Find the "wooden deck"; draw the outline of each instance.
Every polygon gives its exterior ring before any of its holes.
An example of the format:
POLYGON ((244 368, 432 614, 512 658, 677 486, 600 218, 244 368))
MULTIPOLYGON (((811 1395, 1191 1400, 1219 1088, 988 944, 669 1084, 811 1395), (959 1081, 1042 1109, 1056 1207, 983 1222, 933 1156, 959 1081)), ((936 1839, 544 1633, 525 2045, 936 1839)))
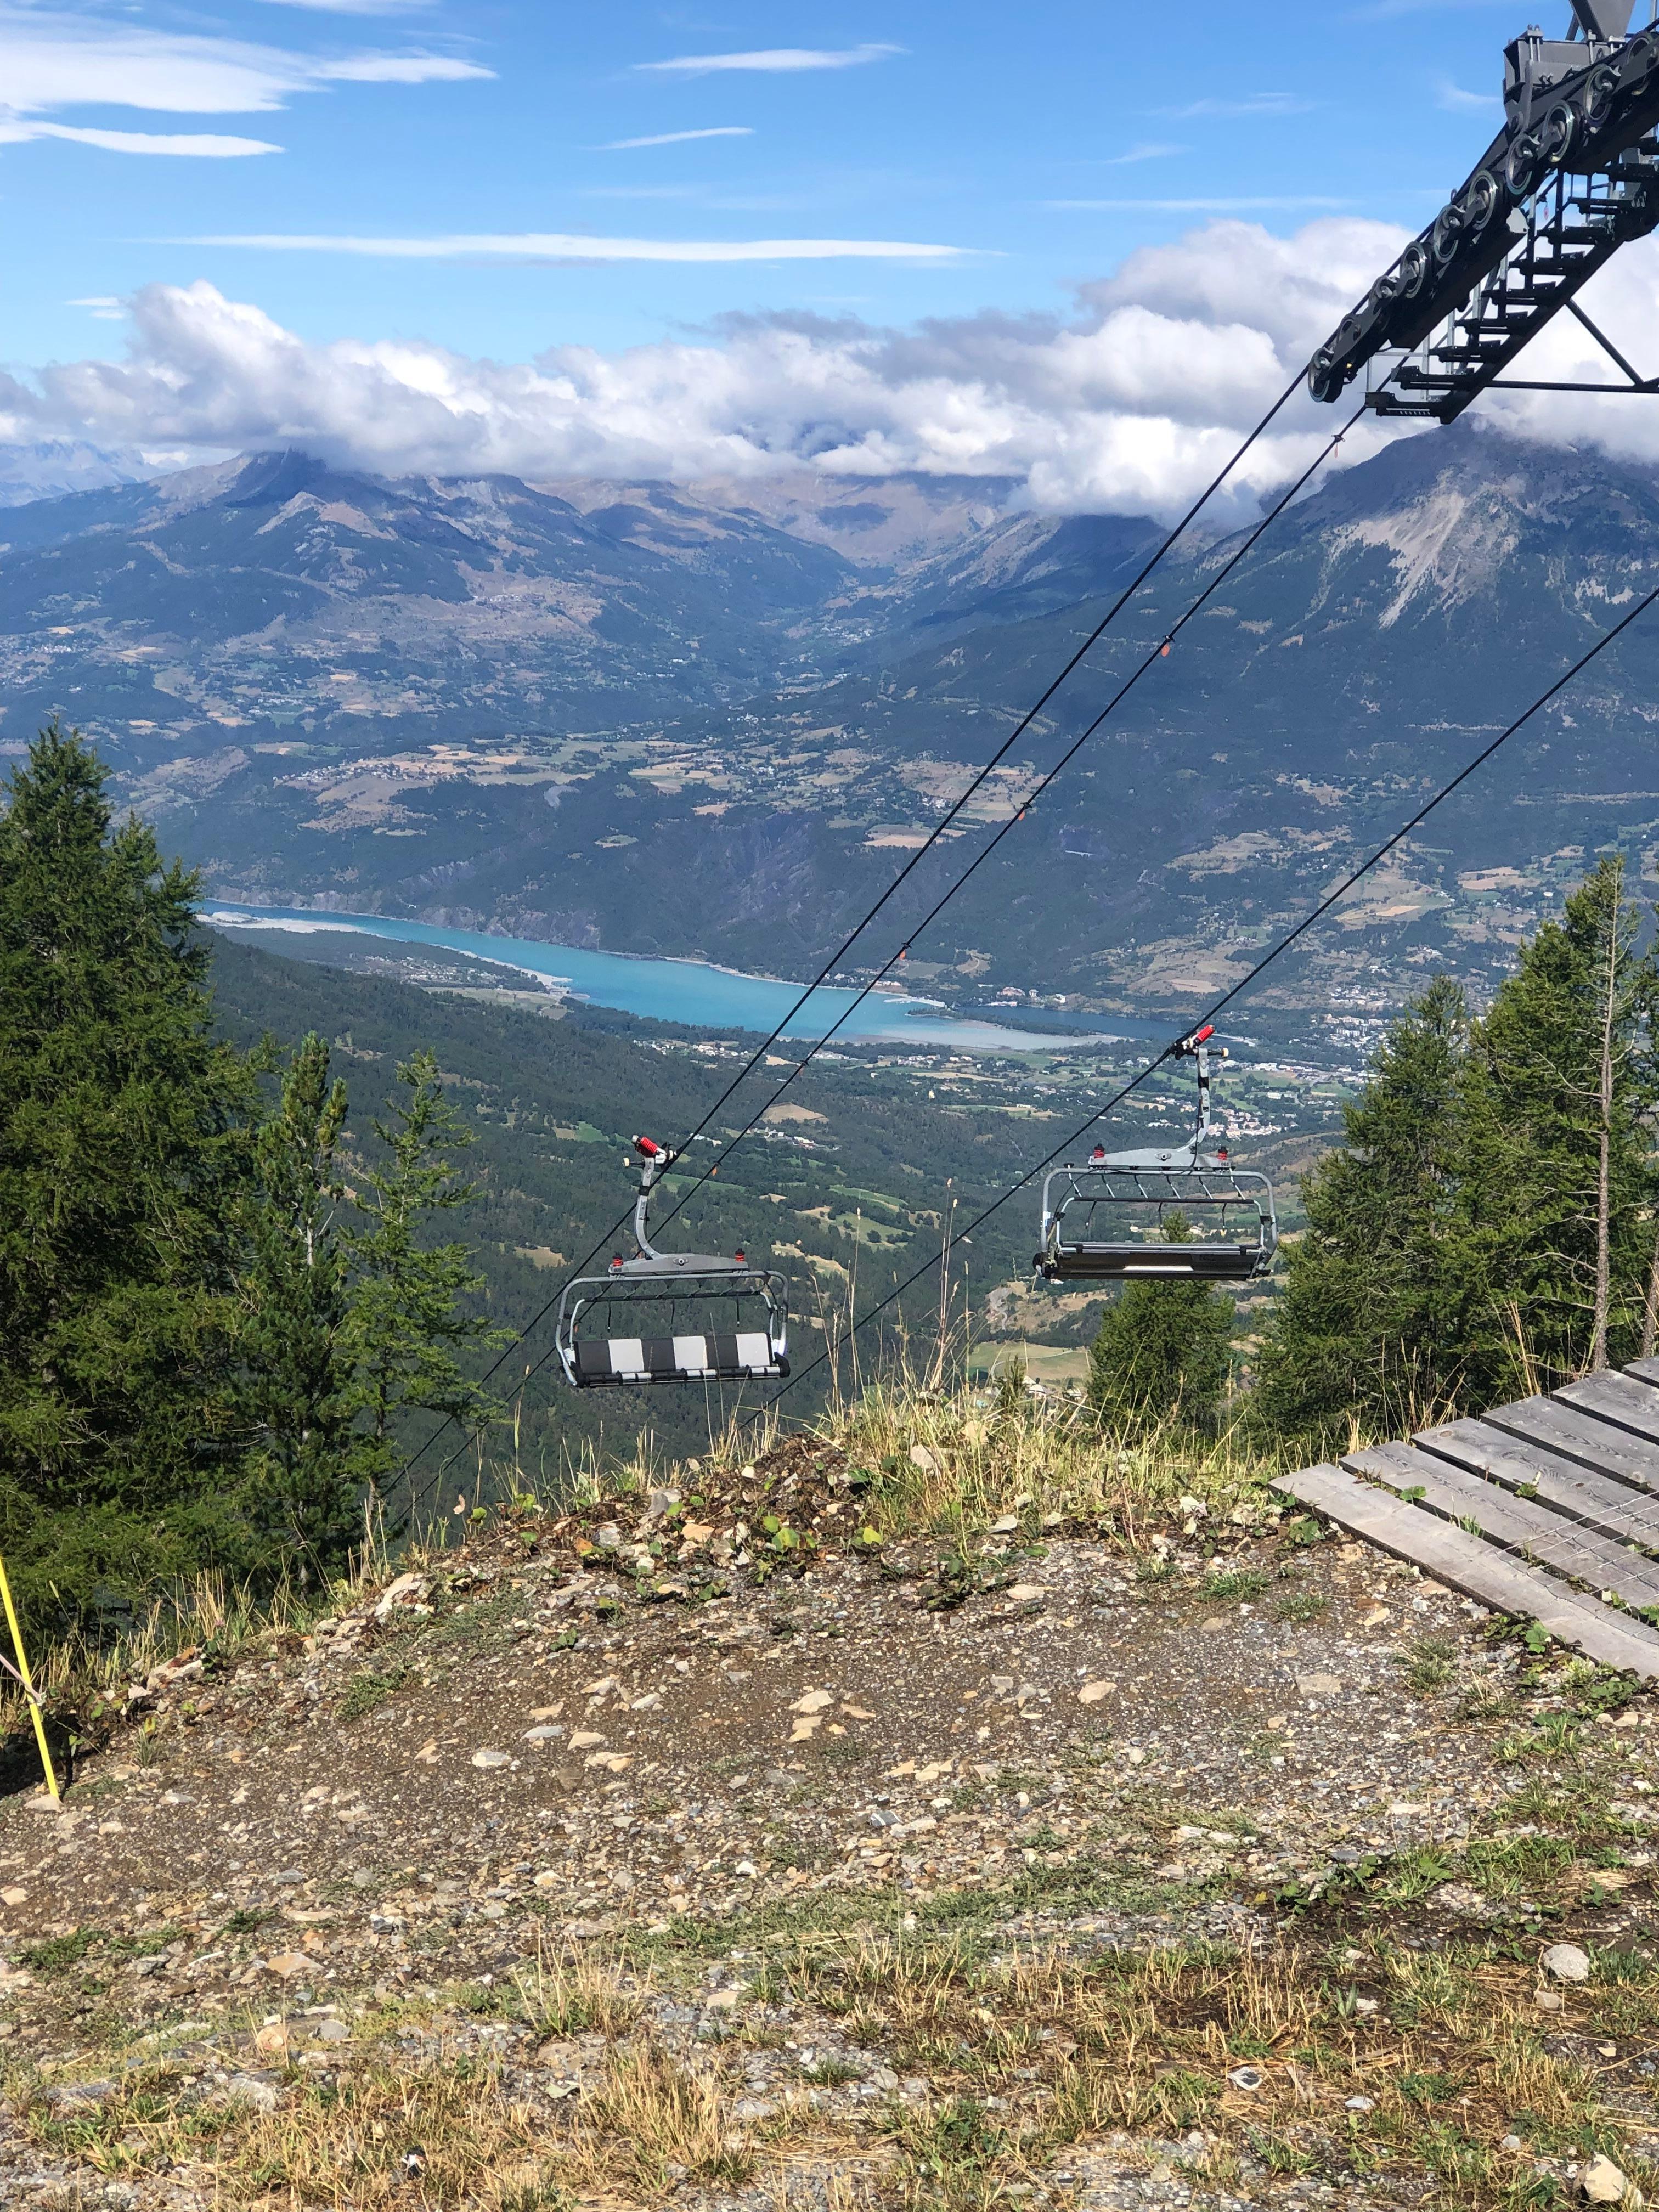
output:
POLYGON ((1587 1376, 1560 1389, 1419 1432, 1408 1442, 1371 1447, 1278 1480, 1278 1490, 1490 1608, 1535 1620, 1559 1639, 1604 1663, 1659 1680, 1659 1631, 1636 1615, 1659 1607, 1659 1358, 1587 1376))

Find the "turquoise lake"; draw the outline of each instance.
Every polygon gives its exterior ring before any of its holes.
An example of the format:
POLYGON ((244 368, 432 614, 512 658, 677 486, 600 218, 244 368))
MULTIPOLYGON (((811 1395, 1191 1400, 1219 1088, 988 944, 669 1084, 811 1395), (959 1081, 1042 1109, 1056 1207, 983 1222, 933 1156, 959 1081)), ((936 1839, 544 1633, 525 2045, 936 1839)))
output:
MULTIPOLYGON (((380 916, 260 908, 216 902, 202 908, 200 919, 216 928, 255 933, 347 933, 458 952, 556 984, 580 1000, 646 1017, 707 1029, 740 1028, 764 1035, 775 1028, 799 996, 804 985, 735 972, 693 960, 634 957, 380 916)), ((866 998, 836 1034, 847 1041, 976 1052, 1072 1049, 1095 1040, 1079 1034, 1037 1035, 973 1018, 955 1018, 934 1002, 882 990, 866 998)), ((854 1003, 854 991, 824 986, 815 990, 787 1026, 787 1036, 804 1040, 822 1038, 854 1003)), ((1113 1024, 1113 1035, 1123 1036, 1138 1025, 1113 1024)))

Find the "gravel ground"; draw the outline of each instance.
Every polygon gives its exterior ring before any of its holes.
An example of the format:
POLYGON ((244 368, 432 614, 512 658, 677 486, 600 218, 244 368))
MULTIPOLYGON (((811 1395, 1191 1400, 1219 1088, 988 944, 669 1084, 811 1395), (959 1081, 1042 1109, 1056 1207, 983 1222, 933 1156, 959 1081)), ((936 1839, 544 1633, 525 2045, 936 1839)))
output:
MULTIPOLYGON (((1483 1891, 1457 1856, 1504 1820, 1517 1786, 1513 1732, 1559 1706, 1534 1656, 1473 1606, 1361 1545, 1265 1524, 1209 1531, 1200 1515, 1136 1559, 1086 1528, 999 1528, 969 1568, 937 1547, 866 1544, 834 1458, 791 1448, 757 1472, 562 1522, 505 1525, 365 1596, 349 1614, 224 1656, 185 1653, 135 1688, 123 1721, 80 1760, 63 1810, 21 1796, 0 1805, 1 2203, 156 2208, 319 2203, 546 2205, 663 2202, 535 2179, 534 2145, 603 2100, 617 2049, 647 2045, 720 2087, 723 2123, 769 2146, 761 2166, 726 2193, 670 2158, 661 2186, 685 2206, 1045 2202, 1077 2208, 1423 2202, 1423 2178, 1363 2173, 1351 2158, 1294 2172, 1250 2148, 1250 2086, 1227 2074, 1229 2112, 1179 2136, 1098 2129, 975 2198, 917 2185, 917 2142, 971 2085, 983 2128, 1007 2127, 1054 2092, 1045 2050, 1000 2086, 912 2038, 890 2049, 800 1987, 780 1989, 768 1945, 817 1932, 895 1942, 968 1927, 1002 1960, 1222 1943, 1265 1956, 1300 1942, 1373 1868, 1443 1866, 1392 1913, 1393 1938, 1419 1952, 1511 1929, 1535 1952, 1543 1895, 1483 1891), (417 2148, 385 2136, 375 2179, 327 2195, 234 2172, 217 2153, 157 2159, 143 2118, 116 2136, 105 2124, 145 2068, 163 2075, 169 2115, 240 2106, 274 2117, 373 2068, 488 2066, 532 2137, 515 2198, 495 2163, 459 2183, 397 2165, 417 2148), (581 2024, 595 2001, 519 2003, 581 1959, 602 1960, 629 2018, 581 2024)), ((1618 1866, 1577 1892, 1577 1940, 1605 1948, 1645 1944, 1651 1930, 1652 1705, 1618 1696, 1583 1724, 1577 1766, 1621 1824, 1618 1866)), ((1653 2124, 1641 2036, 1617 2045, 1636 2137, 1653 2124)), ((1538 2187, 1577 2185, 1571 2145, 1521 2160, 1538 2187)))

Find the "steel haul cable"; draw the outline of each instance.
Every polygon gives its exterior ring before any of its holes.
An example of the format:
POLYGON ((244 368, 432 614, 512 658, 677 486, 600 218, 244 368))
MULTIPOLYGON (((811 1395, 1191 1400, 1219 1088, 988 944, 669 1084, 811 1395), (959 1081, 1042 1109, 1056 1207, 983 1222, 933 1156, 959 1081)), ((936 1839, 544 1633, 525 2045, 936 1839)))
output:
MULTIPOLYGON (((1264 955, 1239 981, 1194 1018, 1185 1035, 1214 1020, 1344 897, 1347 892, 1411 835, 1432 812, 1659 599, 1657 586, 1573 664, 1264 955)), ((1085 1136, 1093 1126, 1145 1083, 1176 1051, 1174 1040, 1043 1158, 1030 1168, 953 1235, 957 1242, 968 1237, 1085 1136)), ((939 1264, 930 1258, 848 1328, 848 1337, 869 1324, 939 1264)), ((828 1348, 785 1382, 751 1419, 759 1418, 830 1357, 828 1348)))
MULTIPOLYGON (((1300 369, 1177 522, 1162 539, 1106 612, 959 795, 875 902, 710 1107, 678 1150, 683 1152, 705 1133, 716 1114, 779 1041, 801 1010, 842 963, 854 945, 1103 635, 1134 594, 1265 433, 1303 384, 1300 369)), ((632 1216, 631 1205, 531 1318, 480 1379, 487 1384, 556 1304, 569 1280, 580 1275, 628 1225, 632 1216)), ((400 1466, 394 1481, 406 1478, 457 1418, 451 1414, 440 1423, 400 1466)), ((853 1003, 855 1006, 887 970, 884 968, 853 1003)), ((538 1360, 520 1383, 519 1391, 544 1360, 538 1360)), ((828 1041, 827 1036, 813 1046, 814 1052, 828 1041)), ((445 1462, 441 1477, 459 1454, 445 1462)))
POLYGON ((1015 812, 1002 824, 911 931, 902 946, 859 990, 828 1031, 816 1040, 745 1126, 726 1140, 718 1157, 657 1220, 659 1228, 673 1218, 720 1164, 757 1126, 762 1117, 906 955, 945 907, 1012 831, 1147 672, 1164 657, 1177 637, 1344 440, 1364 412, 1363 406, 1330 438, 1316 457, 1265 514, 1221 566, 1202 592, 1180 616, 1151 653, 1145 656, 1095 716, 1027 794, 1015 812))
MULTIPOLYGON (((1181 633, 1340 445, 1364 411, 1362 406, 1346 422, 1227 557, 1206 586, 1033 788, 1018 809, 946 889, 898 951, 860 988, 829 1030, 817 1038, 746 1124, 724 1144, 716 1159, 702 1170, 657 1223, 658 1229, 674 1218, 734 1149, 751 1133, 764 1115, 903 957, 908 950, 1019 822, 1181 633)), ((553 1355, 546 1351, 527 1367, 514 1395, 515 1400, 553 1355)), ((446 1460, 436 1474, 438 1481, 471 1445, 471 1438, 446 1460)))

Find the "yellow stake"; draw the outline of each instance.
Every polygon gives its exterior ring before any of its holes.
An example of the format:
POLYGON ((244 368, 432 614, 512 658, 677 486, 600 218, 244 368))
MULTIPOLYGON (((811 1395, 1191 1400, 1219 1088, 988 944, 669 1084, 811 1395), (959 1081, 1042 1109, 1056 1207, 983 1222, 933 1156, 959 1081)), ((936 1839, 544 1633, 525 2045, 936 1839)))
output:
POLYGON ((3 1556, 0 1556, 0 1593, 18 1664, 18 1670, 26 1692, 50 1796, 54 1802, 61 1802, 60 1793, 48 1746, 39 1700, 34 1692, 22 1638, 3 1556))

